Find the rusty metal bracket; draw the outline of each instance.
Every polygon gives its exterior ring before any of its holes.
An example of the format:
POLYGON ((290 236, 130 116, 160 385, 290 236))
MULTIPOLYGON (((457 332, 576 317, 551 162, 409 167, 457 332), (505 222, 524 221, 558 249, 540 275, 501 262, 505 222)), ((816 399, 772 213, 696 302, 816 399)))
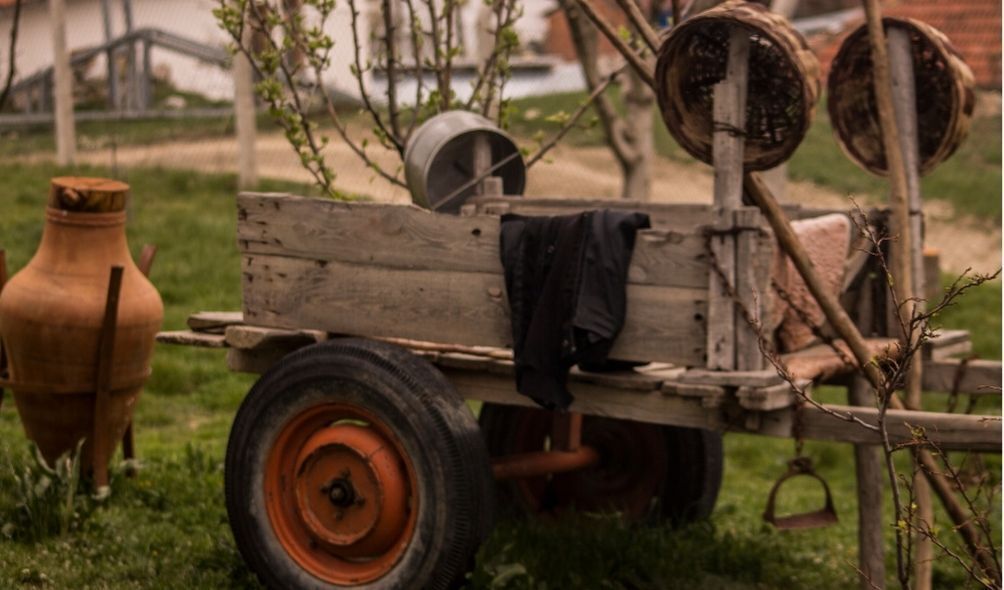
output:
POLYGON ((832 525, 838 522, 838 518, 834 505, 830 488, 827 483, 812 467, 811 459, 806 456, 798 456, 788 462, 788 470, 775 483, 768 496, 767 505, 763 515, 764 520, 780 530, 786 530, 820 528, 832 525), (775 512, 776 498, 782 484, 796 476, 806 476, 817 480, 823 487, 825 494, 824 506, 820 509, 813 511, 783 516, 777 516, 775 512))

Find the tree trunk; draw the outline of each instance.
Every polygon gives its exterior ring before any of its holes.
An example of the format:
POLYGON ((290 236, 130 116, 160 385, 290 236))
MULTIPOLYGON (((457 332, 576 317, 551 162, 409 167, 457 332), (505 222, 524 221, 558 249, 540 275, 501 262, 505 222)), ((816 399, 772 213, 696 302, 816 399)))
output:
POLYGON ((651 171, 655 153, 653 126, 653 119, 655 98, 653 92, 632 70, 626 77, 627 83, 624 88, 625 116, 625 138, 633 147, 633 158, 627 159, 621 163, 623 175, 622 198, 636 200, 648 200, 651 192, 651 171))
MULTIPOLYGON (((654 102, 654 93, 629 69, 628 73, 622 76, 622 92, 626 114, 622 117, 607 96, 600 94, 593 103, 605 135, 605 139, 622 171, 622 198, 648 201, 650 191, 652 162, 654 155, 654 141, 652 129, 654 102)), ((596 29, 579 8, 574 0, 558 0, 565 14, 587 87, 590 93, 602 83, 598 62, 598 34, 596 29)))

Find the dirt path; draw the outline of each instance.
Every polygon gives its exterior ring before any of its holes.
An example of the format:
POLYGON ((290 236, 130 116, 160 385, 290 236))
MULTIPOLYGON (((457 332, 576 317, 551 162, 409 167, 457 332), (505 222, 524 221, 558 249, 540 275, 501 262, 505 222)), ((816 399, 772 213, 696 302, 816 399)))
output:
MULTIPOLYGON (((526 195, 536 196, 617 198, 620 183, 617 165, 606 149, 601 147, 575 148, 562 146, 554 150, 546 162, 541 162, 530 171, 526 195)), ((924 205, 927 216, 927 245, 940 250, 943 269, 958 272, 970 267, 978 271, 993 271, 1001 264, 1001 228, 992 223, 971 219, 952 221, 953 213, 950 204, 935 200, 924 205)), ((211 139, 122 148, 115 154, 118 167, 156 166, 214 172, 231 171, 236 168, 236 146, 232 139, 211 139)), ((709 167, 663 159, 657 165, 653 181, 653 200, 667 202, 708 202, 712 193, 712 175, 709 167)), ((341 189, 352 193, 367 194, 380 201, 405 203, 410 200, 406 191, 385 181, 360 164, 352 152, 342 143, 331 143, 326 151, 327 160, 337 174, 336 184, 341 189)), ((259 136, 256 148, 260 176, 302 182, 312 181, 281 134, 259 136)), ((809 182, 791 182, 786 199, 808 205, 841 208, 851 206, 848 197, 809 182)), ((93 150, 80 153, 80 160, 85 163, 108 166, 113 164, 109 150, 93 150)), ((387 169, 393 170, 399 165, 395 154, 373 150, 374 159, 387 169)))

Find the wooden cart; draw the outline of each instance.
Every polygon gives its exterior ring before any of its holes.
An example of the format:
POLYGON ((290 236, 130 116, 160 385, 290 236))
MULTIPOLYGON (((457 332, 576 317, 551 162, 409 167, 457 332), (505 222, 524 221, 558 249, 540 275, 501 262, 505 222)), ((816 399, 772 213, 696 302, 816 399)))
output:
MULTIPOLYGON (((159 334, 160 342, 226 348, 230 370, 262 374, 236 415, 227 451, 226 492, 230 521, 243 556, 264 581, 274 586, 446 587, 460 576, 492 527, 497 479, 500 502, 532 511, 615 508, 630 516, 652 515, 681 521, 710 514, 721 478, 722 431, 878 445, 878 434, 801 402, 773 368, 754 364, 761 355, 756 342, 736 320, 736 304, 715 291, 708 236, 726 224, 736 245, 737 283, 750 291, 767 292, 773 243, 754 210, 738 206, 726 221, 708 205, 695 205, 476 197, 459 216, 432 213, 414 206, 338 202, 279 194, 244 193, 238 197, 238 242, 243 255, 243 312, 194 314, 186 331, 159 334), (515 391, 508 308, 499 253, 499 213, 554 214, 601 207, 620 207, 648 212, 654 228, 639 233, 629 272, 627 319, 610 357, 650 363, 633 370, 599 373, 572 370, 569 387, 575 398, 570 413, 551 415, 515 391), (483 401, 479 423, 463 400, 483 401), (732 319, 726 332, 718 324, 725 313, 732 319)), ((941 448, 1000 452, 1001 421, 983 416, 889 410, 887 421, 892 442, 908 442, 918 426, 941 448)), ((1001 363, 953 358, 970 350, 966 333, 944 332, 924 351, 925 390, 999 396, 1001 363)), ((809 388, 820 383, 851 385, 853 368, 825 344, 783 356, 792 373, 809 388)), ((876 307, 866 264, 851 257, 843 300, 861 325, 876 307)), ((830 406, 873 424, 878 417, 874 406, 830 406)), ((870 339, 877 356, 889 350, 889 338, 870 339)), ((789 207, 792 217, 810 217, 824 212, 789 207)))

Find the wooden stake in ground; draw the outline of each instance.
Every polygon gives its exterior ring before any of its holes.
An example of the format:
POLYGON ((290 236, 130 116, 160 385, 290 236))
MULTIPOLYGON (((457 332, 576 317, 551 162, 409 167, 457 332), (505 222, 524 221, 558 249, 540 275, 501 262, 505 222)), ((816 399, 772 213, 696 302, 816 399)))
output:
POLYGON ((57 164, 61 166, 71 166, 75 163, 76 147, 74 114, 73 109, 73 83, 68 50, 66 46, 65 22, 66 18, 65 0, 49 0, 50 25, 53 48, 54 93, 55 97, 54 112, 57 158, 57 164))
MULTIPOLYGON (((859 444, 854 446, 858 508, 858 566, 861 590, 880 590, 885 588, 884 539, 884 530, 887 524, 883 518, 883 481, 881 449, 876 445, 859 444)), ((848 389, 849 402, 853 405, 868 407, 874 407, 874 393, 868 381, 860 375, 855 375, 848 389)))
POLYGON ((97 362, 95 402, 93 420, 93 431, 91 441, 91 454, 95 488, 99 495, 106 495, 109 483, 108 464, 116 445, 109 441, 108 413, 110 405, 112 361, 114 354, 115 336, 118 317, 118 310, 123 270, 122 266, 113 266, 110 273, 104 317, 101 328, 97 362))

